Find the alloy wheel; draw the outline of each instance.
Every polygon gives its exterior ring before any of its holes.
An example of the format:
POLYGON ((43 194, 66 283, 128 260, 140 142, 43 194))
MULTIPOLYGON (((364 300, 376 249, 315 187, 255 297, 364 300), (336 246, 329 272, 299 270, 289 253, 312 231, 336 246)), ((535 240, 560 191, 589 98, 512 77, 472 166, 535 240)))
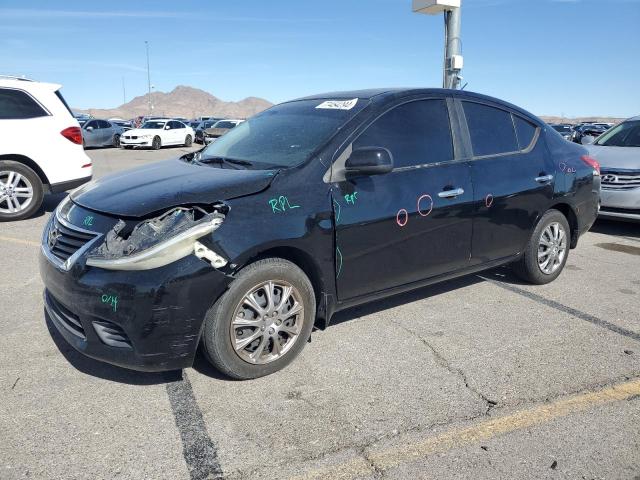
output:
POLYGON ((566 254, 567 246, 567 235, 562 225, 557 222, 553 222, 546 227, 542 232, 540 236, 538 248, 538 265, 541 271, 545 274, 550 275, 556 272, 563 263, 566 254))
POLYGON ((297 288, 283 280, 274 280, 261 283, 248 291, 239 303, 234 312, 230 327, 230 336, 233 347, 237 355, 246 362, 253 364, 264 364, 277 360, 287 353, 295 343, 301 333, 304 314, 304 309, 301 295, 297 288))
POLYGON ((27 209, 32 202, 34 193, 32 183, 23 175, 14 171, 0 171, 0 213, 16 214, 27 209))

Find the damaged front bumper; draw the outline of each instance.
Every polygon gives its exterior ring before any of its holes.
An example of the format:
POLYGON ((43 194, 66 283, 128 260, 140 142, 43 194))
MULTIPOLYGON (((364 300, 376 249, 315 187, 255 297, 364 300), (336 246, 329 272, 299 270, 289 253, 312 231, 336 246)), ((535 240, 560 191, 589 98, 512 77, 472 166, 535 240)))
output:
POLYGON ((228 286, 230 278, 222 272, 212 268, 193 255, 162 268, 145 271, 111 271, 95 268, 85 268, 78 263, 69 271, 60 270, 41 254, 40 271, 45 287, 45 307, 51 321, 67 342, 84 355, 119 366, 142 371, 160 371, 180 369, 191 366, 195 356, 206 312, 228 286))
POLYGON ((45 231, 40 259, 40 273, 45 286, 45 309, 51 322, 65 339, 79 352, 96 359, 127 368, 145 371, 161 371, 179 369, 191 366, 195 356, 206 312, 227 288, 232 278, 221 269, 227 262, 210 248, 211 233, 222 221, 224 214, 202 212, 198 220, 188 216, 190 209, 180 207, 153 219, 137 222, 135 227, 124 227, 119 220, 81 208, 71 202, 54 214, 45 231), (152 263, 151 268, 141 268, 139 255, 146 255, 160 244, 179 237, 181 242, 195 227, 202 238, 189 240, 189 251, 174 242, 168 251, 179 253, 172 258, 159 254, 163 261, 152 263), (74 232, 89 235, 90 230, 97 236, 64 262, 55 255, 60 255, 55 242, 75 241, 74 232), (106 262, 121 259, 124 251, 133 268, 117 264, 115 268, 91 266, 90 259, 99 259, 106 262), (75 226, 80 224, 91 228, 82 229, 75 226))

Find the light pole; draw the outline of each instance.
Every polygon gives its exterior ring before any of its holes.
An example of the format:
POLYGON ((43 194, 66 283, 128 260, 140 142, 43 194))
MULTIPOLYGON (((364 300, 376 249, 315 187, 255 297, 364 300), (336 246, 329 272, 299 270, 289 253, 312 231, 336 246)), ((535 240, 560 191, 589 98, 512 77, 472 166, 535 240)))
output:
POLYGON ((463 57, 461 54, 461 40, 460 36, 461 26, 461 0, 413 0, 413 11, 417 13, 421 13, 433 15, 444 14, 445 24, 445 40, 443 74, 443 88, 458 89, 462 78, 461 73, 463 66, 463 57))
POLYGON ((147 68, 148 86, 148 106, 149 114, 153 113, 152 112, 151 91, 150 69, 149 64, 149 45, 148 41, 145 41, 146 51, 147 68))

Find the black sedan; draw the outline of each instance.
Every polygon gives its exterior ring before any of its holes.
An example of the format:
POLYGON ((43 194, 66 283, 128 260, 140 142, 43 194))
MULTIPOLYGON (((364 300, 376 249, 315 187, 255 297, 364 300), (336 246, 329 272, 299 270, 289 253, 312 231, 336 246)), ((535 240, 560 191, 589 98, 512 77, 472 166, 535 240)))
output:
POLYGON ((570 143, 534 115, 504 101, 468 92, 434 89, 356 91, 313 96, 277 105, 242 123, 199 152, 105 177, 78 189, 60 205, 44 229, 40 263, 46 309, 53 324, 73 347, 85 355, 129 368, 152 371, 190 367, 200 344, 210 363, 230 377, 248 379, 270 374, 288 365, 306 345, 314 326, 326 328, 337 311, 440 281, 509 263, 523 280, 536 284, 548 284, 561 274, 569 254, 596 219, 600 189, 599 166, 582 146, 570 143))

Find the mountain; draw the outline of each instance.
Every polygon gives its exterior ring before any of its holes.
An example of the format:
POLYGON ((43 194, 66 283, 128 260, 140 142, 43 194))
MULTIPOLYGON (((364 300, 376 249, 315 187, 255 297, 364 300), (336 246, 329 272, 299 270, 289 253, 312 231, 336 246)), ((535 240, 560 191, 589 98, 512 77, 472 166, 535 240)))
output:
POLYGON ((548 123, 564 123, 575 124, 583 122, 608 123, 612 123, 616 124, 624 120, 624 118, 610 117, 584 117, 570 118, 555 116, 539 116, 542 120, 548 123))
MULTIPOLYGON (((216 116, 232 118, 247 118, 272 106, 271 102, 260 98, 249 97, 237 102, 226 102, 202 90, 186 86, 179 86, 169 93, 159 92, 151 92, 151 104, 153 108, 151 115, 160 116, 194 118, 200 116, 216 116)), ((110 118, 117 117, 125 119, 130 119, 140 115, 149 115, 149 94, 136 97, 129 102, 113 109, 73 109, 79 113, 88 113, 98 118, 110 118)))

